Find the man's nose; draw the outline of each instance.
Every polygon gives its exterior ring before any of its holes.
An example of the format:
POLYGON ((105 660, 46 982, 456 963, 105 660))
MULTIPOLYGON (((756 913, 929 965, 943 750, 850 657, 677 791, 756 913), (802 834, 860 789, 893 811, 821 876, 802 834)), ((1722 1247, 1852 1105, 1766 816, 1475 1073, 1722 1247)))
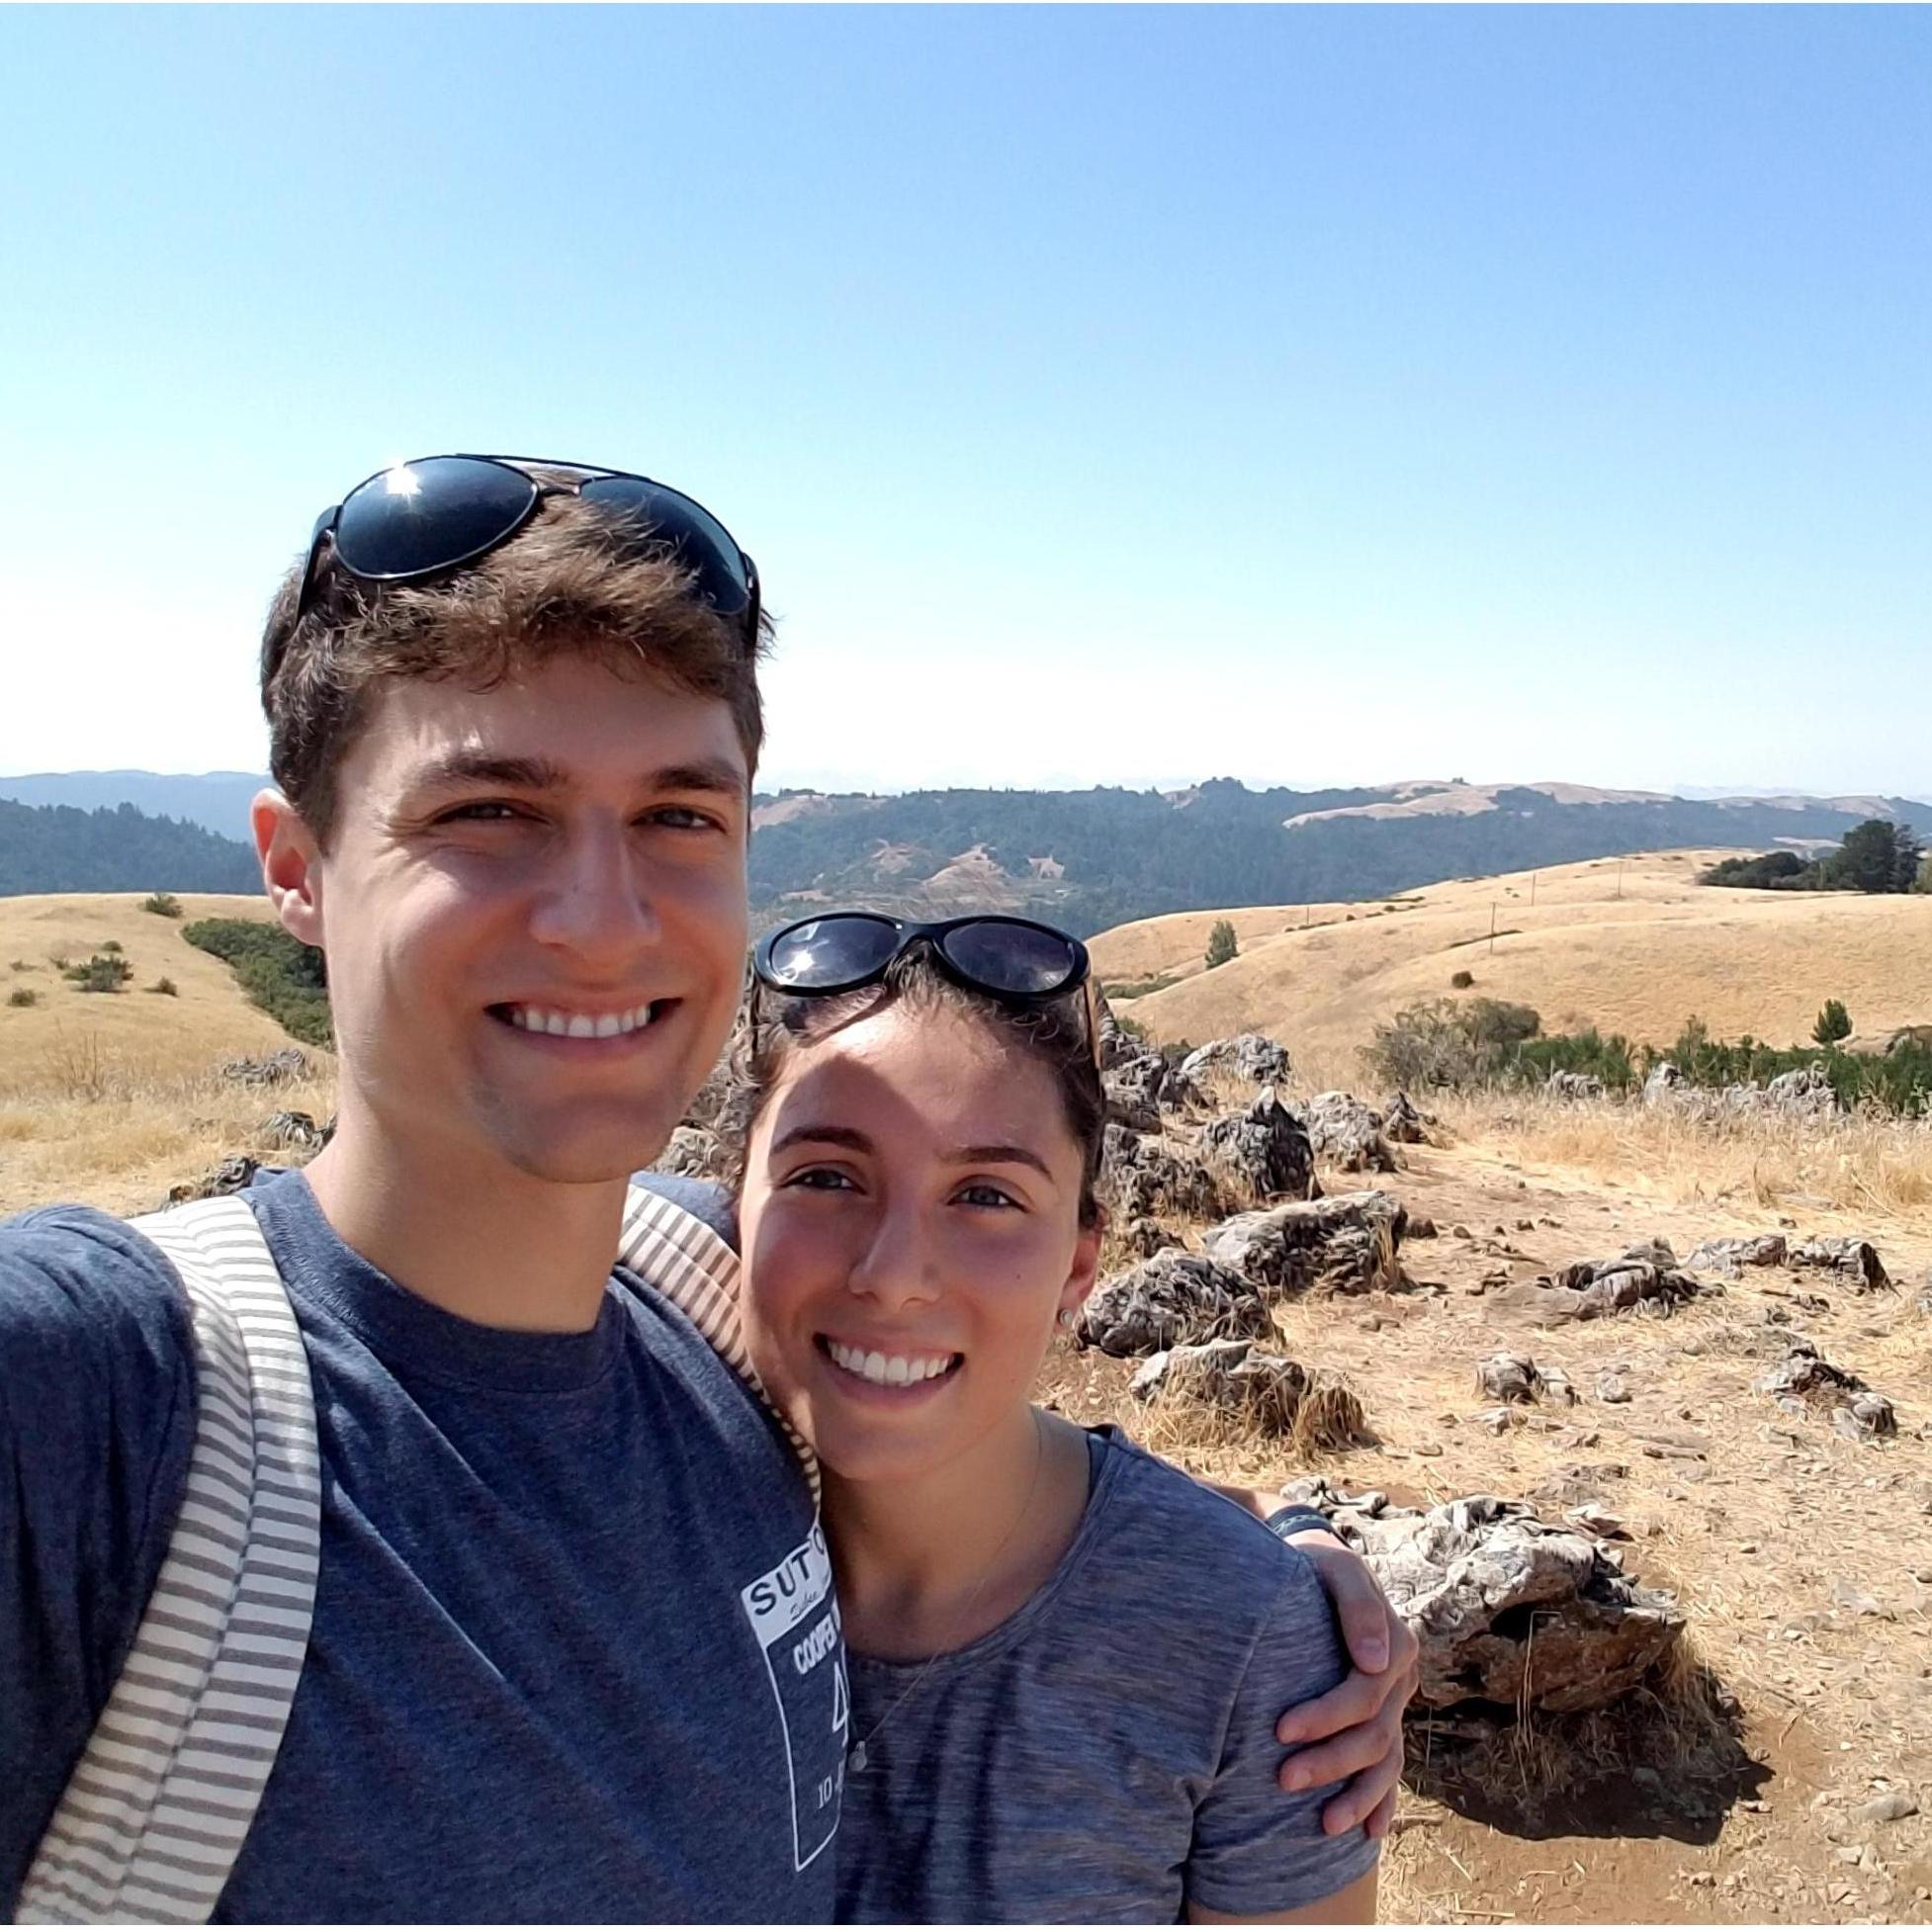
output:
POLYGON ((532 932, 538 943, 573 954, 583 962, 605 966, 626 964, 636 951, 659 937, 660 924, 645 869, 638 862, 622 825, 597 821, 571 827, 555 849, 532 914, 532 932))

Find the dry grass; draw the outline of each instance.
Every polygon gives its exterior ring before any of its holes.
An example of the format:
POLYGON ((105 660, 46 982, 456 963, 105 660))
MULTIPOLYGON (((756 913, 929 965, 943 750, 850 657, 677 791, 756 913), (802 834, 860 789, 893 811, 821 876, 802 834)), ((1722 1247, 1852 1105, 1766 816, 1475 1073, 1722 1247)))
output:
POLYGON ((1559 1170, 1581 1181, 1642 1186, 1678 1202, 1749 1205, 1764 1209, 1830 1207, 1854 1214, 1906 1215, 1932 1206, 1932 1121, 1854 1116, 1824 1121, 1777 1117, 1699 1118, 1669 1106, 1606 1103, 1566 1104, 1535 1092, 1441 1097, 1430 1103, 1449 1129, 1529 1168, 1559 1170))
POLYGON ((219 1078, 221 1060, 291 1044, 282 1028, 247 1003, 226 964, 186 944, 182 925, 206 917, 267 917, 266 903, 246 896, 186 895, 181 921, 144 913, 137 894, 42 896, 0 900, 0 983, 33 986, 42 999, 31 1009, 0 1008, 0 1215, 58 1200, 80 1200, 119 1212, 151 1208, 171 1185, 205 1171, 227 1153, 255 1150, 254 1129, 273 1110, 296 1107, 323 1119, 332 1109, 332 1056, 307 1048, 317 1075, 293 1087, 238 1089, 219 1078), (109 939, 118 940, 135 971, 135 985, 114 995, 87 995, 59 978, 54 958, 84 959, 109 939), (179 996, 165 999, 138 990, 160 975, 175 981, 179 996))
POLYGON ((1734 891, 1697 886, 1695 873, 1721 853, 1705 850, 1593 861, 1543 871, 1431 886, 1403 899, 1356 906, 1181 915, 1118 928, 1091 942, 1098 970, 1110 980, 1181 974, 1180 983, 1118 1008, 1159 1038, 1211 1039, 1254 1028, 1282 1039, 1299 1060, 1350 1072, 1377 1022, 1416 1001, 1449 996, 1451 972, 1471 970, 1476 994, 1531 1004, 1549 1032, 1589 1024, 1663 1045, 1695 1011, 1722 1038, 1747 1033, 1779 1044, 1804 1040, 1825 998, 1845 1001, 1862 1035, 1932 1018, 1932 898, 1734 891), (1248 924, 1239 958, 1209 974, 1199 969, 1206 928, 1220 916, 1248 924), (1505 936, 1487 940, 1491 920, 1505 936))

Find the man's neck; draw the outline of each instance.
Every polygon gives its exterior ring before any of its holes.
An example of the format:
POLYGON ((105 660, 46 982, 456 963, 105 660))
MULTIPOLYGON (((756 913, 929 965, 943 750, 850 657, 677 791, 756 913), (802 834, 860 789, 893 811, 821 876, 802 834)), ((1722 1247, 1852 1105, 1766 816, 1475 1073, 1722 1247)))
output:
POLYGON ((579 1186, 543 1180, 499 1164, 483 1164, 417 1145, 405 1150, 368 1121, 346 1120, 305 1173, 326 1219, 346 1244, 412 1294, 469 1321, 500 1329, 558 1333, 584 1332, 594 1325, 619 1244, 626 1183, 621 1179, 579 1186))
POLYGON ((911 1481, 851 1482, 827 1471, 827 1521, 847 1637, 860 1652, 888 1658, 916 1658, 964 1646, 1006 1621, 1049 1578, 1070 1544, 1086 1507, 1089 1463, 1085 1433, 1023 1406, 1000 1429, 952 1464, 911 1481))

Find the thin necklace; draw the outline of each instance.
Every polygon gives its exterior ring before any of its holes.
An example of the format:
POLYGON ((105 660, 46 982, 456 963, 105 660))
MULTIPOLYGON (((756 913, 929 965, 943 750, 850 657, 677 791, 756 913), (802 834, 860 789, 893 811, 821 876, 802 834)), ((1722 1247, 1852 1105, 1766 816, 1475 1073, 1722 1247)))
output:
MULTIPOLYGON (((1032 1476, 1021 1510, 991 1556, 959 1614, 958 1623, 965 1625, 1000 1559, 1028 1516, 1037 1490, 1044 1460, 1045 1431, 1037 1410, 1029 1410, 1035 1427, 1036 1453, 1032 1476)), ((849 1749, 847 1764, 852 1773, 863 1773, 868 1763, 868 1746, 875 1741, 904 1704, 915 1694, 948 1651, 942 1648, 927 1658, 910 1684, 893 1701, 876 1724, 849 1749)))

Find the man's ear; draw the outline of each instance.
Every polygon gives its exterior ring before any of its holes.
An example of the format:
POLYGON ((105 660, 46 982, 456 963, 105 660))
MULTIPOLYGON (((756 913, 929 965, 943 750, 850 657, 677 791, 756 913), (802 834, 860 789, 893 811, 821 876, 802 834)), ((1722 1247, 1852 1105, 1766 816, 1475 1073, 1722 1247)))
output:
POLYGON ((251 805, 251 824, 266 890, 283 926, 306 944, 323 947, 322 872, 319 845, 294 806, 280 791, 270 788, 258 793, 251 805))
POLYGON ((1077 1313, 1092 1291, 1096 1281, 1104 1227, 1104 1209, 1093 1226, 1081 1228, 1074 1253, 1073 1265, 1059 1297, 1059 1311, 1077 1313))

